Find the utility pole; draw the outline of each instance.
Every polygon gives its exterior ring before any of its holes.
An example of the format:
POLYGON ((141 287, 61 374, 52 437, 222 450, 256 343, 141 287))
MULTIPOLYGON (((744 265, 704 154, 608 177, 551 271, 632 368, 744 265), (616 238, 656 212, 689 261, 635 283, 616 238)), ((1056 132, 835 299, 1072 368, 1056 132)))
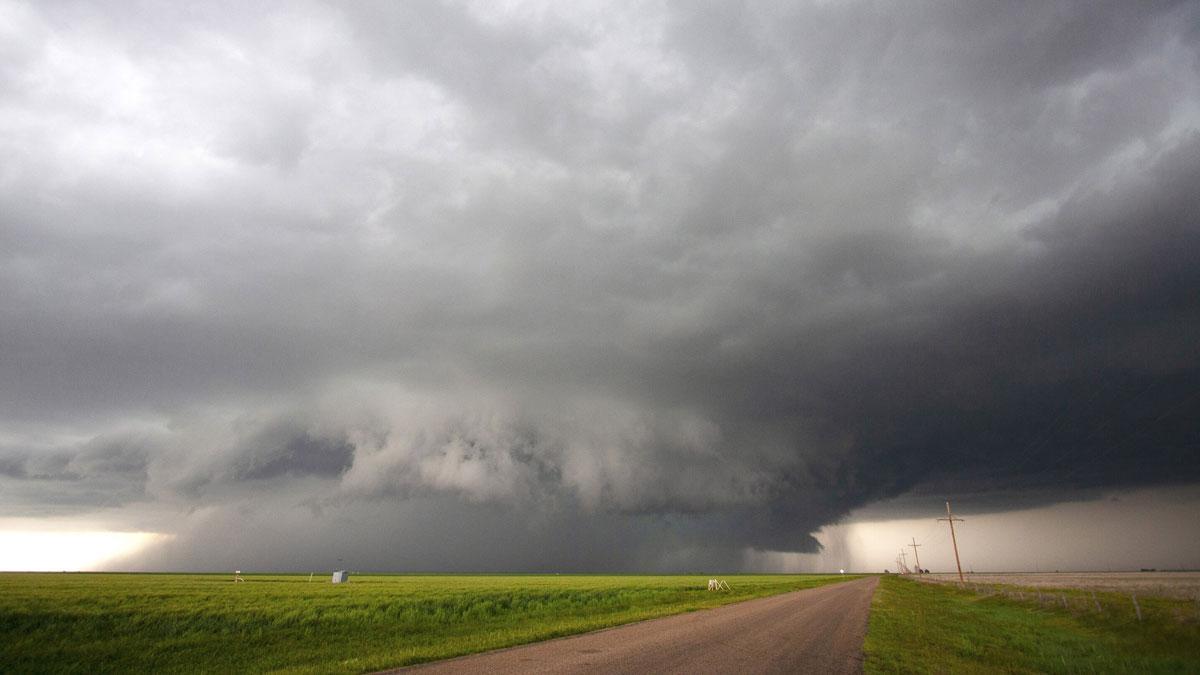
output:
POLYGON ((906 551, 902 548, 900 552, 904 573, 909 573, 909 569, 907 565, 906 551))
POLYGON ((946 506, 947 517, 936 519, 939 521, 945 521, 949 522, 958 573, 960 579, 960 583, 965 583, 962 571, 958 552, 954 527, 954 521, 963 522, 962 519, 953 517, 951 510, 950 503, 947 499, 946 506))
POLYGON ((919 557, 917 547, 923 545, 915 543, 915 537, 912 537, 912 544, 908 545, 914 549, 914 556, 918 570, 918 573, 922 573, 923 569, 919 561, 919 557))

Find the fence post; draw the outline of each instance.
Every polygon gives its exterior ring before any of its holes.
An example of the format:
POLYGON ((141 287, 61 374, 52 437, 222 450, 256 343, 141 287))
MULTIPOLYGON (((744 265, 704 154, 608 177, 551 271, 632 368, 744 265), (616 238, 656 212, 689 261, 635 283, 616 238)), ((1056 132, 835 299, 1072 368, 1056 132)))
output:
POLYGON ((1092 598, 1095 604, 1096 610, 1098 613, 1102 612, 1101 604, 1097 598, 1096 594, 1094 590, 1091 591, 1092 598))
POLYGON ((1142 615, 1139 604, 1136 597, 1136 593, 1131 593, 1131 597, 1139 624, 1142 620, 1142 615))

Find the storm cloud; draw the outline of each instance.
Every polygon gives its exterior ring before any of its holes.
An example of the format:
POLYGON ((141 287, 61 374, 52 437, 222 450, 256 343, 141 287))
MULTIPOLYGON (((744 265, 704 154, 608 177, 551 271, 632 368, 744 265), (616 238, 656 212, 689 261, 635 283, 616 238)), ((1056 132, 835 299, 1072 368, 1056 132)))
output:
POLYGON ((1195 3, 970 3, 893 6, 853 3, 693 4, 298 3, 267 14, 216 3, 186 8, 125 3, 0 4, 0 432, 0 515, 104 518, 123 527, 177 535, 136 563, 161 568, 331 566, 333 548, 374 569, 680 569, 739 564, 745 551, 816 551, 814 532, 860 507, 914 495, 973 497, 1001 509, 1088 498, 1100 490, 1200 483, 1200 7, 1195 3))

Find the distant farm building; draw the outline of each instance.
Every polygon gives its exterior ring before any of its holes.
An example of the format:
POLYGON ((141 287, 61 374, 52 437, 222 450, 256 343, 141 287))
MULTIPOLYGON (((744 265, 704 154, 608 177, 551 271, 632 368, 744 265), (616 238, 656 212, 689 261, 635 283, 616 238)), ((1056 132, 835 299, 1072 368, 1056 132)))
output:
POLYGON ((339 570, 332 573, 332 583, 336 584, 348 582, 349 576, 347 570, 339 570))

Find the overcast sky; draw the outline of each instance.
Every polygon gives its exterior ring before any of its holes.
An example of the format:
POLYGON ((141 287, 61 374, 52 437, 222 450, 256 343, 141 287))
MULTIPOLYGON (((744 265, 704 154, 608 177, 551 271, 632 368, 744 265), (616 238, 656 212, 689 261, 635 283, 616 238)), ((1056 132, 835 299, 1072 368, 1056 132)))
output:
MULTIPOLYGON (((384 570, 679 570, 796 567, 796 553, 830 556, 846 523, 934 519, 950 497, 968 514, 1035 514, 1047 536, 1071 522, 1122 526, 1121 496, 1162 535, 1139 554, 1152 565, 1200 566, 1189 519, 1174 516, 1200 505, 1200 2, 793 3, 288 3, 260 13, 244 3, 0 2, 0 523, 165 534, 118 566, 145 569, 300 569, 335 565, 384 570)), ((1056 565, 1096 568, 1087 542, 1061 538, 1056 565)), ((879 556, 861 554, 849 564, 876 566, 879 556)))

